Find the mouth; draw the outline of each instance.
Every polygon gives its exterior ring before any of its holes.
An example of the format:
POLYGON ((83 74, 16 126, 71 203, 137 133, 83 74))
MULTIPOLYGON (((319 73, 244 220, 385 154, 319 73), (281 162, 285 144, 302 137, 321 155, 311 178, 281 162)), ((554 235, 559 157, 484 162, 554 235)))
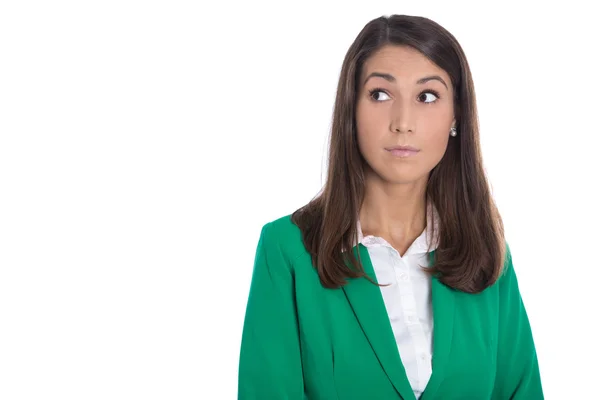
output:
POLYGON ((403 157, 408 157, 416 155, 420 150, 415 148, 411 146, 395 146, 393 147, 387 148, 385 149, 393 155, 393 156, 400 157, 405 158, 403 157))

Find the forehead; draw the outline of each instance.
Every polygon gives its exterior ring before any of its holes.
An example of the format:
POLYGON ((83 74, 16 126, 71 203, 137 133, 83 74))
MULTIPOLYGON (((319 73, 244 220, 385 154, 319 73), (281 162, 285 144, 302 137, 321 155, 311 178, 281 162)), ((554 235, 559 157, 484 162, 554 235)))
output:
POLYGON ((431 74, 436 74, 442 76, 446 82, 451 82, 447 73, 417 50, 408 46, 390 45, 386 45, 372 54, 365 62, 361 74, 363 79, 372 72, 383 72, 392 74, 398 81, 407 80, 412 84, 420 77, 431 74))

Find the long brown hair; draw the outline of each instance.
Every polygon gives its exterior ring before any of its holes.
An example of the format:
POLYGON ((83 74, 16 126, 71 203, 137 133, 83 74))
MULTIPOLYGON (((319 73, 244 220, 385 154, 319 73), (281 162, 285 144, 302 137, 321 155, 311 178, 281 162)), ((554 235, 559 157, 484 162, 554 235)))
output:
POLYGON ((355 115, 358 81, 364 64, 368 57, 383 46, 388 44, 411 46, 447 72, 455 89, 454 104, 456 124, 458 135, 450 140, 444 156, 431 172, 427 184, 426 195, 439 213, 438 246, 434 253, 434 262, 426 271, 448 286, 469 293, 478 293, 495 282, 501 274, 505 256, 504 225, 491 195, 482 161, 475 93, 470 70, 465 54, 454 36, 434 21, 424 17, 402 15, 381 16, 366 24, 350 47, 344 59, 337 88, 329 146, 328 171, 325 185, 316 197, 292 214, 292 221, 301 229, 304 245, 311 255, 323 286, 334 289, 343 286, 348 278, 366 277, 358 252, 358 258, 349 250, 358 242, 357 219, 364 196, 365 179, 363 169, 365 161, 358 148, 355 115))

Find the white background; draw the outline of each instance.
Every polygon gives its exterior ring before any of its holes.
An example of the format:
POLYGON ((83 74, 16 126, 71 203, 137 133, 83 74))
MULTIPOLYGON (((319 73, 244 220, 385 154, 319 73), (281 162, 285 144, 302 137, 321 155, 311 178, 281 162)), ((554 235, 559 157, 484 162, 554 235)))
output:
POLYGON ((3 1, 0 7, 0 399, 236 399, 239 344, 257 240, 263 224, 294 211, 313 197, 324 182, 325 149, 338 75, 345 52, 363 26, 373 18, 394 13, 424 16, 435 20, 456 36, 468 57, 476 86, 485 166, 504 220, 523 296, 534 332, 547 399, 592 398, 597 390, 600 329, 598 325, 598 206, 599 85, 598 41, 600 34, 593 1, 489 3, 398 1, 240 2, 122 1, 3 1))

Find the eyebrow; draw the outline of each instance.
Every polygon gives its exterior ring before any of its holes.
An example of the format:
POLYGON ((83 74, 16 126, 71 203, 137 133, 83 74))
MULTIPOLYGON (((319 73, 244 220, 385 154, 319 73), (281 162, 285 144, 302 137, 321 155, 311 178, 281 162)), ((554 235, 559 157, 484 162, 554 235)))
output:
MULTIPOLYGON (((396 81, 395 77, 390 74, 377 72, 373 72, 364 81, 363 85, 372 77, 380 77, 394 84, 396 81)), ((436 75, 427 76, 419 79, 416 83, 419 84, 423 84, 431 80, 436 80, 440 82, 448 89, 448 87, 444 80, 440 76, 436 75)))

